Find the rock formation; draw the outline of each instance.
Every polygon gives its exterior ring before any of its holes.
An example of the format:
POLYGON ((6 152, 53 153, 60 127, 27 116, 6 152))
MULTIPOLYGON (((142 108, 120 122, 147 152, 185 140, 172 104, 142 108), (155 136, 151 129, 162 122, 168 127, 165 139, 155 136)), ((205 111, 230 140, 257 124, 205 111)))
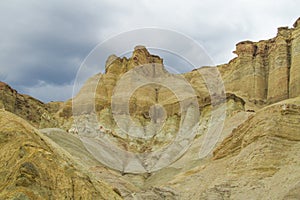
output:
POLYGON ((53 127, 58 126, 58 123, 54 116, 54 115, 58 110, 62 103, 63 102, 54 102, 47 104, 44 103, 27 95, 23 95, 18 93, 17 91, 13 89, 8 85, 6 83, 0 82, 0 107, 21 117, 29 122, 34 126, 38 128, 53 127))
POLYGON ((0 199, 145 199, 299 199, 300 181, 300 54, 300 17, 295 23, 293 28, 283 27, 279 28, 276 37, 258 42, 244 41, 237 44, 234 52, 238 55, 228 63, 214 67, 202 67, 183 74, 171 74, 167 72, 160 57, 150 54, 144 46, 136 46, 130 58, 120 58, 113 54, 107 59, 104 74, 97 74, 88 79, 76 97, 65 102, 53 102, 46 104, 26 95, 19 94, 5 83, 0 83, 0 145, 1 149, 0 166, 0 199), (220 76, 225 86, 225 91, 220 90, 218 83, 212 83, 213 92, 209 90, 207 80, 201 75, 210 76, 211 80, 220 76), (97 146, 86 147, 86 141, 94 141, 102 142, 103 147, 110 147, 96 156, 93 152, 97 146), (111 144, 126 151, 134 153, 135 157, 115 150, 111 144), (109 163, 119 165, 110 168, 99 158, 107 157, 109 163), (156 163, 168 162, 167 166, 157 167, 156 163), (175 145, 174 151, 168 151, 169 145, 175 145), (163 149, 163 154, 150 154, 163 149), (118 121, 128 117, 133 121, 118 121), (136 167, 138 171, 129 171, 130 167, 136 167), (213 73, 217 68, 221 75, 213 73), (163 128, 158 129, 160 124, 164 124, 163 128), (183 154, 179 150, 186 148, 183 154), (185 130, 180 129, 184 124, 185 130))
POLYGON ((4 111, 0 111, 0 145, 1 149, 0 164, 0 199, 110 199, 122 199, 110 187, 103 183, 92 179, 84 172, 76 167, 76 163, 62 150, 56 147, 55 144, 24 120, 11 113, 4 111))
POLYGON ((227 64, 219 66, 226 87, 226 91, 236 93, 248 101, 252 102, 255 104, 270 104, 289 98, 295 97, 300 95, 299 84, 300 86, 299 71, 299 35, 300 27, 298 26, 299 20, 298 18, 293 28, 284 27, 278 28, 278 32, 276 37, 269 40, 265 40, 257 42, 246 41, 238 43, 234 52, 239 56, 232 60, 227 64))
POLYGON ((215 150, 212 161, 205 163, 204 162, 195 168, 178 175, 166 184, 174 190, 179 192, 182 199, 297 199, 300 197, 298 192, 300 179, 299 172, 299 163, 300 137, 299 133, 300 128, 299 124, 300 120, 300 97, 293 99, 289 99, 265 108, 259 110, 256 114, 249 117, 231 132, 220 144, 215 150), (198 185, 201 181, 201 186, 198 185))

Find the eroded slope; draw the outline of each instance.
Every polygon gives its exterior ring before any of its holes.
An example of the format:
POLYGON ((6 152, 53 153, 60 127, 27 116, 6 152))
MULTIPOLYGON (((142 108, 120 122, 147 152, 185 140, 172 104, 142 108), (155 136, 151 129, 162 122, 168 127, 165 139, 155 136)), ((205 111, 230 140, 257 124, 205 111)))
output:
POLYGON ((112 188, 99 180, 94 181, 86 174, 77 169, 73 161, 56 145, 47 138, 42 135, 32 126, 22 119, 11 113, 4 111, 0 111, 0 192, 0 199, 120 199, 119 195, 114 192, 112 188))

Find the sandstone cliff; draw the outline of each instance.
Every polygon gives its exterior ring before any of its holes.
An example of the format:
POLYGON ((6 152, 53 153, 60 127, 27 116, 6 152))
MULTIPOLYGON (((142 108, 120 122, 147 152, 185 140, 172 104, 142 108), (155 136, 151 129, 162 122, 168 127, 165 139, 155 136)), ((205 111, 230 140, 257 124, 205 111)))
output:
POLYGON ((247 41, 238 43, 234 52, 237 54, 237 58, 233 59, 227 64, 218 66, 222 74, 223 80, 224 80, 227 92, 232 92, 239 95, 248 101, 258 105, 264 105, 269 104, 300 95, 300 80, 299 76, 300 72, 299 61, 299 52, 300 28, 299 24, 300 18, 295 23, 293 28, 284 27, 278 28, 277 36, 269 40, 265 40, 257 42, 247 41))

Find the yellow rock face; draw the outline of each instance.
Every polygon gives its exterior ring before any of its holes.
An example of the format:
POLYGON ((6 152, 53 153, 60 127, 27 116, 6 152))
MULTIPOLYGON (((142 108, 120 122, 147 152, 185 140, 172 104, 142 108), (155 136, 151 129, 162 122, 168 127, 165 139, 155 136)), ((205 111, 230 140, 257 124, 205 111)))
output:
POLYGON ((22 119, 6 111, 0 111, 0 174, 0 199, 121 199, 109 186, 101 182, 93 180, 83 172, 77 169, 73 161, 54 145, 54 147, 48 139, 42 135, 37 130, 22 119))
POLYGON ((285 199, 289 197, 299 198, 299 182, 299 159, 298 159, 300 147, 300 97, 288 100, 272 105, 260 110, 256 114, 251 116, 232 131, 217 147, 214 151, 213 159, 207 163, 203 162, 193 169, 179 175, 169 182, 169 186, 181 194, 181 199, 281 199, 285 199), (200 181, 201 185, 197 185, 200 181))
POLYGON ((290 75, 289 96, 291 97, 295 97, 300 95, 300 31, 299 18, 294 25, 294 29, 291 37, 292 43, 290 53, 291 51, 290 57, 291 55, 291 64, 290 71, 291 77, 290 75))
POLYGON ((299 62, 299 26, 296 26, 291 29, 284 27, 278 28, 278 32, 276 37, 269 40, 265 40, 257 42, 246 41, 238 43, 234 52, 238 55, 235 59, 231 60, 228 64, 219 66, 225 86, 227 92, 236 94, 244 98, 246 102, 253 103, 258 106, 274 103, 285 99, 295 97, 300 95, 300 91, 299 87, 300 83, 299 62))
POLYGON ((14 113, 27 121, 37 128, 54 127, 59 126, 57 119, 55 118, 55 114, 63 103, 62 102, 58 102, 46 104, 32 97, 25 95, 20 94, 15 90, 6 84, 0 81, 0 108, 8 111, 14 113))

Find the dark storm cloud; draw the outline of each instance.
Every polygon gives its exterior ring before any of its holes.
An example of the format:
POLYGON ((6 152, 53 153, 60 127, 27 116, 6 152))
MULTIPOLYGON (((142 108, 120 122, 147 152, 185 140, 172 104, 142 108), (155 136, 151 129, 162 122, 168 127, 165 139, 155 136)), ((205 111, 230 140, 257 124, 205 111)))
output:
MULTIPOLYGON (((300 2, 296 0, 263 0, 265 1, 255 0, 250 1, 242 0, 223 1, 219 0, 189 0, 185 1, 175 0, 144 0, 136 1, 124 0, 72 1, 66 0, 42 1, 28 0, 24 1, 18 0, 0 1, 0 28, 0 80, 8 83, 21 92, 29 94, 44 101, 57 100, 64 100, 71 97, 73 83, 78 69, 84 59, 97 44, 117 34, 139 28, 150 27, 166 28, 186 34, 202 45, 216 64, 227 62, 235 56, 231 53, 237 42, 248 39, 253 40, 267 39, 275 36, 278 26, 291 26, 299 16, 299 10, 300 2)), ((166 56, 165 61, 171 65, 175 63, 172 56, 166 56)), ((99 66, 106 62, 99 54, 99 59, 103 60, 99 66)), ((98 71, 104 70, 102 65, 98 71)))
MULTIPOLYGON (((110 14, 100 11, 82 1, 78 3, 71 1, 47 1, 2 1, 0 4, 1 17, 0 22, 2 31, 0 33, 0 63, 1 65, 0 78, 14 87, 22 91, 29 87, 37 86, 42 82, 46 84, 59 85, 63 86, 72 83, 76 74, 77 70, 84 58, 89 52, 98 42, 101 29, 108 25, 105 18, 110 14)), ((104 10, 110 9, 103 4, 101 8, 104 10)), ((42 100, 50 100, 46 98, 42 100)))

